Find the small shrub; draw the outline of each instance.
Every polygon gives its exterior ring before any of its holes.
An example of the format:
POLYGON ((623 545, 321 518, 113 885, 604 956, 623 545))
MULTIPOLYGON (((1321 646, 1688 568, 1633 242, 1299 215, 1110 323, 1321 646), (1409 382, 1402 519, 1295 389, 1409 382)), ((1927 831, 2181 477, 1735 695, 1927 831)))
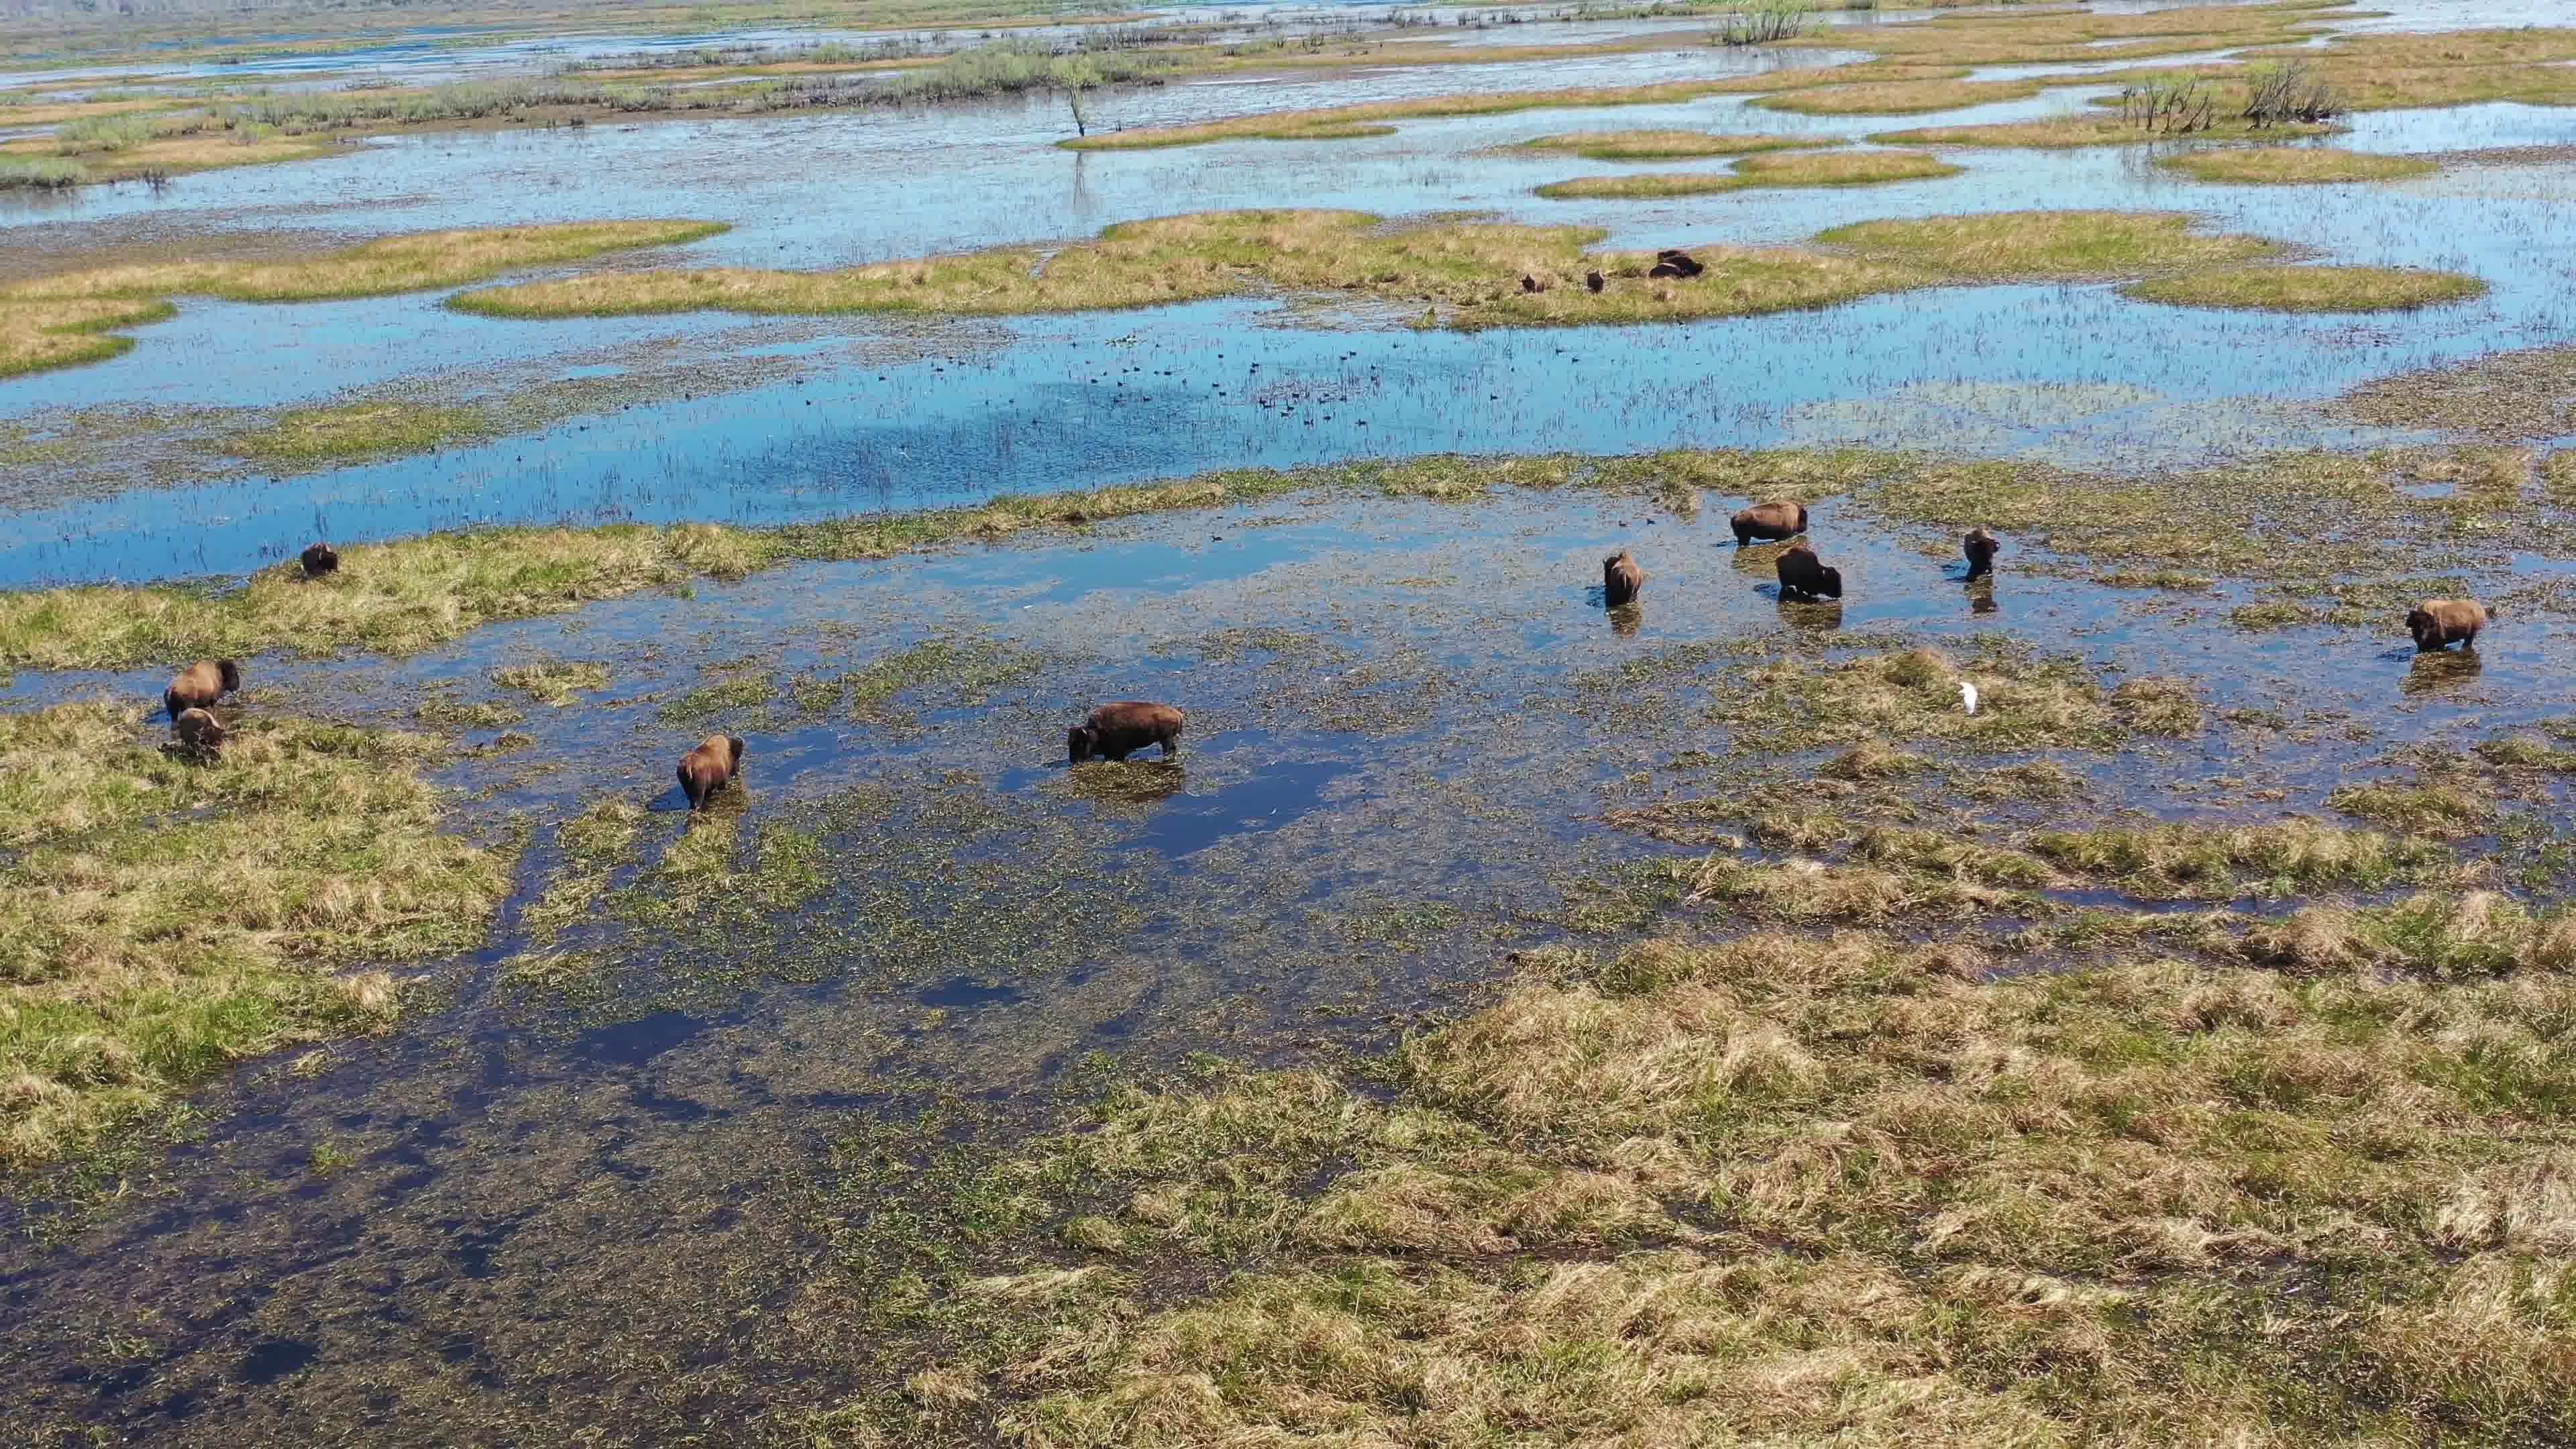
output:
POLYGON ((77 186, 87 179, 86 171, 78 162, 67 159, 8 155, 0 157, 0 191, 19 189, 56 190, 77 186))
POLYGON ((2291 61, 2254 66, 2247 71, 2248 99, 2241 117, 2256 128, 2278 124, 2315 124, 2344 115, 2346 107, 2306 61, 2291 61))
POLYGON ((2167 80, 2153 80, 2123 89, 2119 97, 2122 123, 2160 134, 2185 134, 2209 129, 2213 121, 2215 97, 2198 76, 2167 80))
POLYGON ((1712 32, 1711 38, 1715 43, 1728 46, 1744 46, 1768 43, 1794 38, 1805 31, 1815 7, 1811 0, 1751 0, 1742 9, 1728 16, 1719 30, 1712 32))

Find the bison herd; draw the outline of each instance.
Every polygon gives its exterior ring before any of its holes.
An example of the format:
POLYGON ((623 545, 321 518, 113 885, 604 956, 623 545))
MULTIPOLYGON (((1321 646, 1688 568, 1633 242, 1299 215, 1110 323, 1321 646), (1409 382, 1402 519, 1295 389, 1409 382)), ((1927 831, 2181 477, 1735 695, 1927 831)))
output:
MULTIPOLYGON (((1730 516, 1736 545, 1795 540, 1774 559, 1782 599, 1842 598, 1844 581, 1838 569, 1824 565, 1805 535, 1809 526, 1808 509, 1794 500, 1756 502, 1730 516)), ((1100 705, 1067 732, 1068 763, 1078 764, 1097 756, 1116 762, 1149 745, 1160 745, 1162 757, 1174 755, 1187 718, 1181 709, 1159 702, 1132 700, 1100 705)), ((224 695, 239 692, 244 681, 239 661, 225 658, 196 661, 170 679, 162 697, 178 750, 203 761, 219 758, 229 732, 212 709, 224 695)), ((680 757, 676 775, 692 812, 705 809, 713 796, 739 779, 745 745, 740 736, 710 735, 680 757)), ((2426 599, 2406 615, 2405 625, 2420 653, 2441 650, 2455 643, 2470 649, 2492 613, 2477 600, 2426 599)), ((1603 603, 1614 610, 1635 602, 1642 593, 1647 575, 1630 549, 1603 560, 1603 603)), ((1962 548, 1970 581, 1990 575, 2002 540, 1981 525, 1964 536, 1962 548)), ((307 580, 317 580, 340 570, 340 556, 328 543, 316 542, 301 552, 300 563, 307 580)), ((1689 270, 1655 274, 1694 275, 1700 266, 1681 253, 1666 252, 1657 264, 1688 263, 1689 270)), ((1604 283, 1595 272, 1586 281, 1597 292, 1604 283)))

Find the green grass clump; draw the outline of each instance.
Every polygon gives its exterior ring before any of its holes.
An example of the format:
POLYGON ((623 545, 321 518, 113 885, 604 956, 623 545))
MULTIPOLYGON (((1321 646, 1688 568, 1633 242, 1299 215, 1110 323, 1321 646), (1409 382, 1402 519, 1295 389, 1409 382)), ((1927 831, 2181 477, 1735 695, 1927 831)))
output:
POLYGON ((607 687, 611 677, 608 667, 601 663, 549 660, 501 667, 492 671, 490 677, 496 685, 524 693, 537 702, 554 708, 573 704, 576 690, 597 690, 607 687))
POLYGON ((1876 746, 1899 740, 1943 741, 1986 750, 2062 747, 2109 749, 2139 733, 2186 737, 2200 731, 2202 710, 2197 694, 2182 680, 2142 679, 2106 686, 2078 660, 2037 658, 1997 643, 1963 659, 1931 648, 1866 655, 1826 664, 1789 657, 1759 665, 1731 679, 1711 705, 1710 718, 1728 726, 1738 747, 1767 753, 1830 746, 1876 746), (1980 696, 1977 714, 1964 711, 1959 684, 1973 683, 1980 696))
POLYGON ((1766 133, 1724 133, 1682 130, 1623 130, 1558 133, 1516 143, 1522 149, 1570 153, 1587 159, 1611 161, 1650 160, 1742 155, 1774 150, 1801 149, 1842 143, 1837 139, 1766 133))
POLYGON ((1926 153, 1892 150, 1757 155, 1739 162, 1726 172, 1638 173, 1577 178, 1535 187, 1535 194, 1551 198, 1644 198, 1724 192, 1759 187, 1806 186, 1852 186, 1951 176, 1965 169, 1926 153))
POLYGON ((2050 277, 2110 276, 2162 268, 2252 260, 2280 254, 2285 248, 2278 242, 2249 235, 2193 235, 2193 217, 2181 212, 2029 211, 1860 222, 1831 228, 1816 235, 1817 242, 1850 248, 1860 255, 1962 275, 2050 277))
POLYGON ((386 962, 463 950, 479 941, 508 884, 507 855, 440 833, 440 797, 412 772, 443 749, 431 739, 295 720, 238 721, 219 761, 196 765, 163 752, 140 706, 101 701, 0 718, 0 1009, 0 1161, 44 1162, 165 1105, 176 1092, 228 1064, 292 1041, 381 1028, 398 1009, 386 962))
POLYGON ((488 436, 489 423, 476 409, 396 402, 322 405, 288 410, 266 426, 238 435, 230 444, 251 460, 275 465, 344 462, 423 451, 488 436))
MULTIPOLYGON (((2133 145, 2173 140, 2171 136, 2124 122, 2113 116, 2067 115, 2025 121, 1919 127, 1872 134, 1867 139, 1875 143, 1897 145, 2007 147, 2051 149, 2105 145, 2133 145)), ((2195 140, 2275 140, 2323 135, 2335 128, 2325 125, 2288 124, 2259 128, 2244 122, 2221 122, 2206 130, 2191 132, 2195 140)))
POLYGON ((75 160, 0 154, 0 191, 19 190, 60 190, 79 185, 89 179, 87 169, 75 160))
POLYGON ((2304 146, 2261 146, 2188 150, 2159 160, 2159 165, 2205 181, 2244 184, 2315 184, 2402 179, 2429 174, 2438 169, 2436 162, 2419 157, 2355 152, 2333 148, 2304 146))
POLYGON ((2487 833, 2494 827, 2497 813, 2492 794, 2472 778, 2446 780, 2429 776, 2415 783, 2381 782, 2339 787, 2326 797, 2329 808, 2359 816, 2411 835, 2448 839, 2487 833))
POLYGON ((1709 274, 1669 287, 1614 286, 1595 294, 1580 284, 1587 270, 1642 279, 1652 254, 1585 251, 1605 234, 1600 229, 1454 221, 1389 227, 1370 214, 1349 211, 1263 210, 1173 216, 1110 226, 1094 241, 1047 252, 1025 245, 817 272, 732 268, 606 273, 483 289, 450 299, 461 310, 512 317, 627 315, 708 310, 795 314, 866 312, 1011 314, 1135 307, 1238 294, 1264 286, 1337 294, 1358 301, 1431 306, 1424 322, 1459 327, 1611 323, 1757 313, 1821 305, 1915 284, 1921 279, 1894 265, 1787 249, 1708 247, 1697 252, 1709 274), (1547 279, 1553 290, 1526 292, 1523 277, 1547 279))
POLYGON ((2174 305, 2301 312, 2354 312, 2408 309, 2475 298, 2489 290, 2483 279, 2463 274, 2419 269, 2363 266, 2302 265, 2211 268, 2132 282, 2121 287, 2122 294, 2139 300, 2174 305))
POLYGON ((2109 827, 2038 832, 2029 840, 2032 852, 2060 866, 2113 883, 2123 892, 2144 899, 2230 900, 2252 895, 2289 896, 2330 888, 2375 889, 2395 880, 2423 876, 2450 862, 2447 852, 2421 841, 2295 819, 2270 825, 2109 827))

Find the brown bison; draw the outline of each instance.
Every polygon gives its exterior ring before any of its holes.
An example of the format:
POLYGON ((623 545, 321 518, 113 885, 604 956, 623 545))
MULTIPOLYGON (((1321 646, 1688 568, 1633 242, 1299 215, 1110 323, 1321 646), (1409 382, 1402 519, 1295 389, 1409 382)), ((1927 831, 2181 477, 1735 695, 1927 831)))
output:
POLYGON ((1530 274, 1525 274, 1521 280, 1521 285, 1523 292, 1532 294, 1545 292, 1551 288, 1552 281, 1538 278, 1530 274))
POLYGON ((165 689, 164 701, 166 712, 173 721, 188 709, 211 707, 224 693, 239 691, 243 679, 237 661, 227 658, 219 660, 200 660, 173 677, 165 689))
POLYGON ((1774 541, 1792 538, 1807 531, 1808 515, 1803 504, 1791 501, 1770 501, 1753 505, 1732 514, 1731 525, 1739 547, 1755 539, 1774 541))
POLYGON ((1588 290, 1593 293, 1600 293, 1605 289, 1606 281, 1602 273, 1597 270, 1592 270, 1586 272, 1585 283, 1588 290))
POLYGON ((1821 564, 1815 551, 1806 543, 1797 543, 1784 550, 1774 562, 1783 597, 1818 597, 1838 599, 1842 596, 1842 579, 1838 570, 1821 564))
POLYGON ((2489 610, 2475 600, 2427 599, 2406 615, 2406 625, 2420 653, 2444 648, 2455 641, 2473 649, 2477 634, 2490 618, 2489 610))
POLYGON ((1657 261, 1648 271, 1647 276, 1658 278, 1688 278, 1698 276, 1705 270, 1704 266, 1686 252, 1676 249, 1666 249, 1659 252, 1657 261))
POLYGON ((1125 701, 1101 705, 1090 712, 1084 723, 1067 731, 1068 763, 1080 763, 1096 754, 1117 762, 1149 744, 1160 744, 1165 759, 1176 753, 1177 741, 1185 726, 1185 712, 1166 704, 1144 701, 1125 701))
POLYGON ((219 755, 228 733, 212 712, 202 708, 188 708, 174 717, 173 732, 185 752, 204 758, 213 758, 219 755))
POLYGON ((1994 557, 2000 547, 2000 540, 1986 527, 1981 525, 1966 535, 1963 541, 1963 550, 1968 563, 1967 579, 1973 580, 1991 572, 1994 557))
POLYGON ((326 542, 317 541, 303 550, 300 559, 305 576, 312 578, 337 571, 340 563, 339 554, 326 542))
POLYGON ((677 768, 678 779, 693 812, 704 808, 710 796, 738 778, 744 743, 739 737, 717 734, 708 737, 682 757, 677 768))
POLYGON ((1604 604, 1615 609, 1632 601, 1641 593, 1646 575, 1629 550, 1623 548, 1619 553, 1604 560, 1604 604))

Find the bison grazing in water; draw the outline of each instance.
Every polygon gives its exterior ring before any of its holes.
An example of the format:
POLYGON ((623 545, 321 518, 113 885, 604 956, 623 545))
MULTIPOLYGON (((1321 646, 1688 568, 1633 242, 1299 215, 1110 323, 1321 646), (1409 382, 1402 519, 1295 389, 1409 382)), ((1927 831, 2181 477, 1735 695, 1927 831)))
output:
POLYGON ((1773 541, 1791 538, 1806 532, 1808 524, 1807 510, 1802 504, 1791 501, 1770 501, 1753 505, 1733 513, 1731 524, 1738 546, 1742 546, 1755 539, 1773 541))
POLYGON ((1842 596, 1842 578, 1837 569, 1821 565, 1817 555, 1809 545, 1800 542, 1784 550, 1774 563, 1783 597, 1818 597, 1838 599, 1842 596))
POLYGON ((2420 653, 2441 649, 2456 641, 2473 649, 2476 636, 2489 619, 2489 611, 2476 600, 2427 599, 2406 615, 2406 625, 2420 653))
POLYGON ((1604 560, 1604 602, 1607 607, 1617 608, 1635 600, 1641 592, 1646 575, 1629 550, 1625 549, 1604 560))
POLYGON ((237 661, 227 658, 218 660, 200 660, 173 677, 165 690, 164 700, 166 712, 174 722, 185 710, 213 706, 225 693, 239 691, 243 679, 237 661))
POLYGON ((1090 712, 1084 723, 1067 731, 1068 763, 1081 763, 1096 754, 1116 762, 1149 744, 1159 744, 1166 759, 1177 752, 1177 740, 1186 724, 1184 712, 1170 705, 1146 701, 1125 701, 1101 705, 1090 712))
POLYGON ((1987 527, 1979 526, 1964 537, 1963 550, 1968 563, 1967 579, 1973 580, 1991 572, 1994 557, 2000 547, 2000 540, 1987 527))
POLYGON ((678 778, 693 812, 704 808, 708 798, 738 777, 744 743, 740 737, 717 734, 708 737, 682 757, 677 768, 678 778))

